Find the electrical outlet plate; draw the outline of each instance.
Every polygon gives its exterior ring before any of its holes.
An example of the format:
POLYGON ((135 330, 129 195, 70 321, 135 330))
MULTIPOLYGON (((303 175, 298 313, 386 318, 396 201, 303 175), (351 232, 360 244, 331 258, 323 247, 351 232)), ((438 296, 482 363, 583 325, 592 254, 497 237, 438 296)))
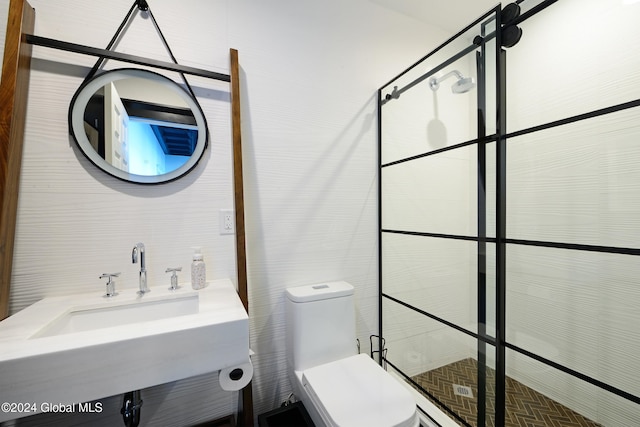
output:
POLYGON ((221 209, 219 212, 219 230, 221 235, 234 234, 235 232, 235 220, 234 211, 231 209, 221 209))

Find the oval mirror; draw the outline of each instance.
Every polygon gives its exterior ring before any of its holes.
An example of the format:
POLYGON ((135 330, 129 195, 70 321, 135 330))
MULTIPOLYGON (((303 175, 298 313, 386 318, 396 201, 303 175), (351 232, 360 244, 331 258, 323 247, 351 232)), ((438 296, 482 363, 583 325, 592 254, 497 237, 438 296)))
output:
POLYGON ((172 80, 159 74, 141 69, 118 69, 100 74, 84 83, 73 96, 69 111, 69 124, 70 132, 84 155, 99 168, 113 176, 126 181, 143 184, 156 184, 172 181, 186 174, 196 166, 208 144, 208 134, 206 120, 198 103, 190 94, 172 80))

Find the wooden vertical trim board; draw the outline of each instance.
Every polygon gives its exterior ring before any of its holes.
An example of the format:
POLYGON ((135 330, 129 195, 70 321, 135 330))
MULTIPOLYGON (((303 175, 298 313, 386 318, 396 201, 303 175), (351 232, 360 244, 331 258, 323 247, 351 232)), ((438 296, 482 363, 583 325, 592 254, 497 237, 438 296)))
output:
POLYGON ((236 233, 237 270, 238 278, 238 292, 246 310, 248 311, 248 295, 246 265, 246 253, 244 213, 243 176, 242 149, 241 126, 240 91, 239 72, 238 51, 234 49, 230 49, 231 67, 231 99, 232 121, 233 157, 234 189, 236 233))
POLYGON ((0 321, 8 316, 13 255, 19 188, 19 183, 25 125, 31 56, 31 45, 23 42, 24 34, 32 34, 34 29, 35 11, 25 0, 10 0, 0 89, 0 250, 0 321))
MULTIPOLYGON (((241 124, 240 91, 238 51, 235 49, 230 49, 231 104, 232 124, 234 190, 236 237, 236 253, 238 292, 245 308, 249 313, 248 289, 247 282, 244 207, 241 124)), ((253 426, 254 420, 253 412, 252 383, 250 382, 241 392, 239 403, 238 426, 253 426)))

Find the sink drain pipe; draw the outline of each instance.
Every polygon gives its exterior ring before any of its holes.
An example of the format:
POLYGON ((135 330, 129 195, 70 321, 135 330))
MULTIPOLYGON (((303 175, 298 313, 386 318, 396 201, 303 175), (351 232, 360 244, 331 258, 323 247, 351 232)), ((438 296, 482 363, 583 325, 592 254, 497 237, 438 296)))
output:
POLYGON ((121 412, 125 426, 130 427, 137 427, 140 422, 140 417, 141 407, 143 403, 142 399, 140 397, 140 391, 136 390, 131 392, 125 393, 123 399, 123 405, 120 412, 121 412))

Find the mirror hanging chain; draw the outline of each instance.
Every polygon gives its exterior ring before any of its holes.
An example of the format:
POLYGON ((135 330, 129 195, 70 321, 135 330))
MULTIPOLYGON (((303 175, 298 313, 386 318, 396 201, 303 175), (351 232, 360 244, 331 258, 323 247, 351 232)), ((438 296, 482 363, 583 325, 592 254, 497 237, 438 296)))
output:
MULTIPOLYGON (((122 32, 125 26, 128 22, 134 11, 137 4, 134 2, 124 19, 116 31, 114 35, 108 44, 105 50, 111 50, 115 44, 118 38, 122 32)), ((100 56, 86 77, 83 83, 85 83, 89 80, 95 75, 105 58, 100 56)))

